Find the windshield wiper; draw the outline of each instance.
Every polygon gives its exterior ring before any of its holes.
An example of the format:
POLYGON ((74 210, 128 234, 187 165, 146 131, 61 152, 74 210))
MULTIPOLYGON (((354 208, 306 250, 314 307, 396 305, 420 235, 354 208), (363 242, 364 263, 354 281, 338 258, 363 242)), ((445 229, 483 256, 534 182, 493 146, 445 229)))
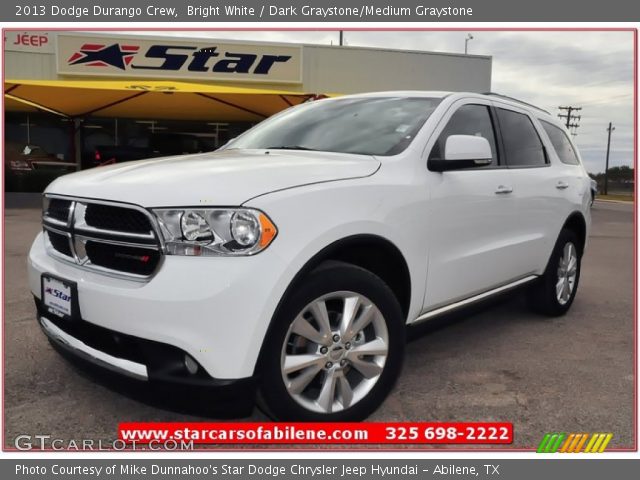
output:
POLYGON ((298 145, 284 145, 282 146, 275 146, 267 147, 266 150, 278 149, 287 150, 297 150, 314 151, 318 151, 315 149, 298 145))

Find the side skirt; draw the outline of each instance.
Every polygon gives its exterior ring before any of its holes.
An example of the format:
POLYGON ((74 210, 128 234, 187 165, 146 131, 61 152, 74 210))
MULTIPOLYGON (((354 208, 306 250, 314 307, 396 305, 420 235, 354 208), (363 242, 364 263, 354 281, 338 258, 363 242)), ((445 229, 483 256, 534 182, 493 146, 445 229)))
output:
POLYGON ((408 325, 416 325, 423 322, 444 314, 486 299, 492 296, 509 291, 539 278, 537 275, 531 275, 504 285, 447 305, 423 313, 408 325))

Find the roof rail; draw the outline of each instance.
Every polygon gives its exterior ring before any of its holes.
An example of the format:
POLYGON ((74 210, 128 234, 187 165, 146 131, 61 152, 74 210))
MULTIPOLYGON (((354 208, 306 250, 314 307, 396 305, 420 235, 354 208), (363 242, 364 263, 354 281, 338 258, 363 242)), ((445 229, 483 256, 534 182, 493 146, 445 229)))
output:
POLYGON ((484 95, 494 96, 502 98, 516 102, 536 109, 545 113, 549 115, 552 115, 548 111, 535 105, 523 101, 509 96, 493 92, 485 92, 484 95))

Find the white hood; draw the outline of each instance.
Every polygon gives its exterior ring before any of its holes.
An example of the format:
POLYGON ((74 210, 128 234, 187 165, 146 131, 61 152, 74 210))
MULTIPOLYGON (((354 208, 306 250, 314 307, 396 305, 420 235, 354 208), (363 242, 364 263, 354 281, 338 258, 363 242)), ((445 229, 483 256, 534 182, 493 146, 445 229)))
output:
POLYGON ((297 151, 228 150, 219 152, 162 158, 123 163, 106 167, 99 167, 57 178, 45 192, 74 196, 128 202, 148 207, 205 205, 212 206, 237 206, 256 196, 275 191, 308 184, 369 176, 376 172, 380 165, 378 159, 368 156, 321 152, 297 151))

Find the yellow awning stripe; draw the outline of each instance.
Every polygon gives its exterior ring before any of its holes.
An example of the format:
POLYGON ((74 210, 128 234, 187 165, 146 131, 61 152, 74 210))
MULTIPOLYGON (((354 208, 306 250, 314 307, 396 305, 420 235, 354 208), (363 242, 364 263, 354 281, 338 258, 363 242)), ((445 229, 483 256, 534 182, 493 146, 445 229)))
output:
MULTIPOLYGON (((11 79, 5 82, 5 108, 9 111, 28 111, 31 107, 59 115, 74 117, 92 116, 149 119, 199 120, 229 122, 257 122, 284 109, 316 97, 314 93, 271 89, 263 87, 163 80, 30 80, 11 79)), ((333 94, 321 96, 337 96, 333 94)))

